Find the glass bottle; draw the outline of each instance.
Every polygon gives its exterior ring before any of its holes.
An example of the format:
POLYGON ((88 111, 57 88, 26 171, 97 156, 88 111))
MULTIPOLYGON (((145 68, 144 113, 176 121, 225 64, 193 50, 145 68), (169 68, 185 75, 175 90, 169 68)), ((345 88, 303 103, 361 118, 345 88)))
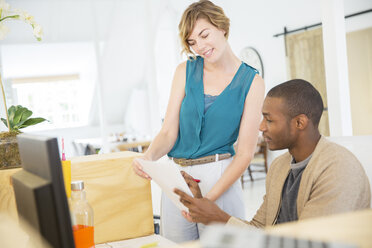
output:
POLYGON ((80 180, 71 182, 71 192, 70 211, 73 228, 73 232, 75 243, 75 248, 89 248, 94 247, 94 229, 93 214, 93 210, 86 199, 86 193, 84 190, 84 182, 80 180))

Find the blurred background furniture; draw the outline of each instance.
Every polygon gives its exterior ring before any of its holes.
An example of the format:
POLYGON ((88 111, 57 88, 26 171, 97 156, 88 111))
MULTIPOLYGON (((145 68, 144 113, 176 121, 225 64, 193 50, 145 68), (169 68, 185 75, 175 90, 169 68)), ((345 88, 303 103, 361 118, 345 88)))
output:
MULTIPOLYGON (((129 139, 125 138, 119 139, 112 139, 111 136, 108 142, 110 152, 129 151, 137 152, 142 153, 146 151, 150 145, 151 141, 147 140, 136 140, 135 138, 129 139)), ((89 155, 101 153, 100 151, 102 146, 102 138, 88 138, 86 139, 76 139, 72 142, 75 150, 75 153, 79 156, 85 155, 89 155)))
POLYGON ((131 151, 143 153, 147 150, 151 143, 151 141, 143 141, 139 142, 128 142, 119 144, 115 147, 120 151, 131 151))
POLYGON ((259 178, 256 178, 256 180, 265 178, 268 169, 267 160, 267 145, 265 141, 261 138, 259 138, 259 139, 254 157, 251 161, 251 162, 247 169, 247 173, 242 174, 241 179, 242 186, 244 189, 244 184, 248 179, 246 179, 247 174, 248 174, 249 178, 250 181, 254 181, 253 173, 259 173, 264 174, 264 176, 259 178))

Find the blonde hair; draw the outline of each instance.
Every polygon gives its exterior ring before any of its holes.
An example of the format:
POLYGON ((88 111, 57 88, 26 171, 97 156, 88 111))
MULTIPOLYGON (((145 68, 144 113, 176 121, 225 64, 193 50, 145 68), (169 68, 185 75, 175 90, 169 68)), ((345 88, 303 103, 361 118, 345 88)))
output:
POLYGON ((182 50, 181 53, 185 53, 187 56, 191 54, 191 57, 195 58, 195 54, 191 50, 187 40, 191 34, 197 20, 200 19, 204 19, 208 21, 217 28, 225 31, 225 36, 227 40, 229 34, 230 20, 225 14, 222 8, 214 4, 210 1, 206 0, 201 0, 191 4, 184 12, 178 27, 179 29, 179 34, 181 41, 182 50))

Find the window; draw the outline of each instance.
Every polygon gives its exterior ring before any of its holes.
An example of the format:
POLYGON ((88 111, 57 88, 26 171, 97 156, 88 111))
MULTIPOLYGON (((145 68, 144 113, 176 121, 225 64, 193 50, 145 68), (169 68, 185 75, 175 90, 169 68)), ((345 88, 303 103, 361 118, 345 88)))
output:
POLYGON ((96 79, 96 62, 94 44, 90 42, 75 42, 71 43, 57 43, 29 44, 1 45, 1 58, 3 66, 3 77, 7 93, 8 105, 21 105, 26 107, 33 111, 32 117, 42 117, 48 119, 51 123, 45 122, 29 128, 35 131, 48 129, 65 128, 88 125, 89 115, 91 111, 94 88, 94 84, 96 79))
POLYGON ((82 100, 86 100, 84 94, 80 93, 81 84, 79 75, 75 74, 76 75, 50 76, 46 77, 24 78, 15 79, 11 80, 12 83, 14 103, 24 106, 33 111, 33 117, 43 117, 50 121, 49 125, 44 124, 42 128, 60 128, 76 126, 80 126, 86 124, 88 116, 84 112, 84 107, 81 103, 82 100))

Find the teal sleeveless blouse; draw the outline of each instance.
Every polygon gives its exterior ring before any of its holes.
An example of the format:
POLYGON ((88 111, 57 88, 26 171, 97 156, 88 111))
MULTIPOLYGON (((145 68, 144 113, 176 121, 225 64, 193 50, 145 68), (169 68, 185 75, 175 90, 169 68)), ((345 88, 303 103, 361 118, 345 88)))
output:
POLYGON ((181 105, 179 121, 179 131, 177 139, 172 149, 168 154, 169 157, 192 159, 210 155, 228 153, 235 156, 235 151, 233 146, 238 136, 240 123, 244 107, 245 100, 253 80, 258 71, 244 63, 242 63, 229 85, 223 91, 220 95, 218 95, 212 104, 204 114, 204 97, 203 72, 204 60, 199 55, 196 59, 187 61, 186 73, 185 96, 181 105))

